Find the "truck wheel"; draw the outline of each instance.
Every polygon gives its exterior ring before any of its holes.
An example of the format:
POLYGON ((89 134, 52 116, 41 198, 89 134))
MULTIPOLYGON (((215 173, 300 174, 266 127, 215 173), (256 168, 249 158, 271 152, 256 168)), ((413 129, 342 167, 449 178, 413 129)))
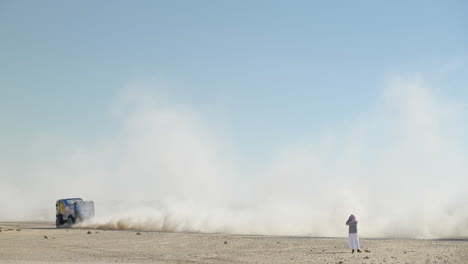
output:
POLYGON ((73 219, 71 215, 70 217, 69 215, 68 222, 69 227, 72 227, 73 223, 73 219))
POLYGON ((56 228, 60 228, 61 224, 61 218, 60 217, 56 217, 56 228))

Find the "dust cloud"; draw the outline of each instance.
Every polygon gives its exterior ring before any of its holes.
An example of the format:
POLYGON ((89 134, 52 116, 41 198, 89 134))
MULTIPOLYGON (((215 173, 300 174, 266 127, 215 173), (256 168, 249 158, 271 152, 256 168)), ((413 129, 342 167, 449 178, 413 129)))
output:
POLYGON ((231 151, 232 147, 229 142, 191 109, 168 103, 164 96, 142 93, 131 87, 120 94, 112 106, 114 118, 119 125, 110 135, 92 144, 78 144, 67 142, 52 144, 54 137, 44 139, 37 145, 38 159, 22 164, 9 164, 0 168, 1 175, 10 175, 3 179, 0 207, 2 218, 20 220, 43 218, 52 220, 54 216, 54 201, 59 198, 76 196, 95 201, 96 218, 76 226, 81 228, 128 229, 183 232, 214 232, 248 234, 315 236, 345 236, 347 231, 344 223, 351 212, 358 217, 360 236, 375 237, 401 237, 424 238, 468 237, 467 149, 464 105, 440 96, 420 77, 392 79, 382 90, 381 96, 366 114, 355 118, 353 123, 325 131, 320 138, 302 138, 271 153, 271 163, 254 172, 242 170, 231 151))

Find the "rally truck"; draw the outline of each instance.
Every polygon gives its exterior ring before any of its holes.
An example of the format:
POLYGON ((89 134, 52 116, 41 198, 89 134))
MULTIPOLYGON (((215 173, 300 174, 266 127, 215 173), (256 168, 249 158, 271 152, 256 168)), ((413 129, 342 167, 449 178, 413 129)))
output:
POLYGON ((94 201, 84 201, 80 198, 68 198, 66 199, 61 199, 56 201, 56 227, 58 228, 64 225, 70 227, 74 224, 94 217, 94 201))

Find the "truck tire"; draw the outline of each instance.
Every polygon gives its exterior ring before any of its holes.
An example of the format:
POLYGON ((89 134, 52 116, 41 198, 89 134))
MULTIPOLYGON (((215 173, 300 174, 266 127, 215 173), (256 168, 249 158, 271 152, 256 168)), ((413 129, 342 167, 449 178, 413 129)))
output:
POLYGON ((61 222, 61 217, 57 216, 56 219, 56 228, 60 228, 62 223, 61 222))
POLYGON ((74 220, 73 222, 73 218, 74 217, 70 216, 68 218, 68 223, 69 227, 72 227, 74 220))

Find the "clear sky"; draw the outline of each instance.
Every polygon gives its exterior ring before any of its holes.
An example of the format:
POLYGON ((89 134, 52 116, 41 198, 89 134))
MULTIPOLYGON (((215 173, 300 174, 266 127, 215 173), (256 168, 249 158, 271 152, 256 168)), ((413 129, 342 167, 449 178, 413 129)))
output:
MULTIPOLYGON (((167 197, 265 201, 281 199, 250 215, 263 228, 263 220, 269 219, 286 228, 272 233, 338 235, 342 232, 335 228, 350 211, 375 222, 368 234, 383 234, 386 225, 408 227, 398 216, 390 224, 387 215, 411 215, 419 230, 399 230, 415 236, 458 234, 468 218, 466 189, 468 133, 468 1, 22 1, 0 0, 0 179, 4 188, 0 197, 0 211, 25 216, 24 209, 14 207, 8 200, 27 199, 41 207, 62 196, 87 196, 97 200, 125 198, 156 200, 167 197), (333 225, 322 233, 310 227, 310 222, 329 223, 331 218, 333 225), (321 216, 303 213, 312 205, 321 210, 321 216), (292 222, 282 210, 293 210, 297 223, 292 222), (62 182, 73 182, 74 189, 63 188, 62 182), (444 230, 435 228, 440 222, 449 223, 444 230)), ((249 232, 232 224, 232 230, 249 232)))
POLYGON ((171 100, 199 111, 208 122, 221 123, 231 131, 232 140, 241 153, 252 152, 259 154, 308 134, 313 134, 328 126, 343 125, 373 107, 388 74, 420 74, 434 82, 443 80, 451 83, 440 92, 448 96, 468 98, 466 61, 468 54, 468 4, 464 1, 139 1, 4 1, 0 3, 0 108, 3 152, 14 144, 22 148, 38 133, 57 132, 65 137, 89 140, 96 136, 96 132, 108 130, 112 125, 108 120, 108 110, 114 96, 130 83, 135 82, 158 86, 162 82, 171 100), (454 69, 442 74, 437 73, 454 64, 454 69))

